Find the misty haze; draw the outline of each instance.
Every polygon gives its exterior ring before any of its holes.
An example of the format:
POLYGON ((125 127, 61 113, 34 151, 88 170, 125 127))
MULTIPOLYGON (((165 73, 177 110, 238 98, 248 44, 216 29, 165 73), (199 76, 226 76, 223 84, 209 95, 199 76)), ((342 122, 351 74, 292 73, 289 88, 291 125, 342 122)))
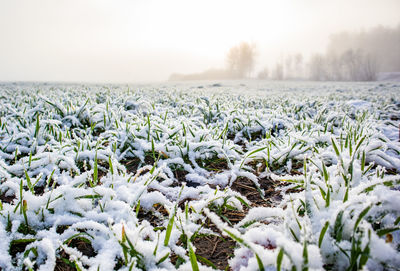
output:
MULTIPOLYGON (((353 0, 348 2, 343 0, 324 3, 315 0, 255 1, 248 3, 241 1, 203 1, 199 3, 191 1, 130 1, 126 0, 110 1, 58 1, 40 0, 35 2, 25 0, 11 1, 5 0, 0 5, 0 81, 46 81, 123 83, 165 81, 174 73, 196 78, 223 79, 238 76, 225 73, 229 67, 227 58, 231 49, 244 43, 250 45, 253 50, 251 72, 245 75, 249 78, 266 77, 270 79, 302 78, 307 79, 331 79, 331 72, 339 73, 333 66, 348 65, 349 58, 356 58, 360 62, 367 62, 378 72, 398 72, 400 63, 399 48, 400 3, 396 0, 372 1, 353 0), (315 73, 318 65, 324 66, 321 75, 315 73), (284 74, 280 78, 281 68, 284 74)), ((342 79, 351 79, 344 75, 342 79)))
POLYGON ((0 8, 0 271, 38 270, 45 271, 174 270, 289 271, 297 270, 398 271, 400 267, 400 2, 396 0, 239 0, 235 1, 151 0, 1 0, 0 8))

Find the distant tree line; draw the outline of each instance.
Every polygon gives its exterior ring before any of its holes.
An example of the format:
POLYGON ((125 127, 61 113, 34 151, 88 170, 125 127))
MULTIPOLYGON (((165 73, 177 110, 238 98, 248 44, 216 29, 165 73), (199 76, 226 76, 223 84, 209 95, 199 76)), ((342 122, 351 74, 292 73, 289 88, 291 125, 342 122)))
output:
MULTIPOLYGON (((312 55, 308 61, 305 61, 303 55, 299 53, 282 56, 278 62, 273 66, 271 70, 265 66, 256 75, 257 79, 288 80, 319 80, 342 81, 371 81, 376 80, 379 72, 400 72, 400 24, 395 28, 391 28, 380 26, 367 31, 355 32, 344 32, 332 34, 325 54, 319 53, 312 55)), ((169 80, 198 80, 207 79, 211 80, 228 79, 238 79, 253 78, 257 54, 255 45, 245 42, 243 42, 229 49, 226 58, 226 67, 223 69, 210 69, 200 73, 192 74, 172 74, 169 80)))
POLYGON ((372 54, 366 53, 361 49, 353 50, 354 49, 349 49, 338 55, 334 53, 329 53, 325 55, 320 54, 316 54, 311 57, 309 64, 309 75, 310 79, 319 81, 323 80, 336 81, 373 81, 377 79, 378 65, 376 58, 372 54))
POLYGON ((377 61, 378 69, 379 72, 391 72, 400 71, 400 24, 394 28, 379 26, 366 31, 354 32, 342 32, 331 35, 327 50, 327 54, 331 55, 333 54, 340 55, 349 50, 349 49, 353 49, 353 51, 360 51, 365 55, 369 55, 377 61))
POLYGON ((246 42, 243 42, 238 45, 231 48, 228 53, 226 57, 227 65, 227 71, 231 76, 233 78, 249 78, 254 69, 255 66, 256 48, 254 44, 252 45, 246 42))
POLYGON ((169 80, 177 81, 178 80, 201 80, 205 79, 210 80, 233 79, 239 79, 250 78, 254 69, 255 65, 256 55, 256 49, 255 45, 245 42, 241 42, 241 43, 231 48, 228 52, 226 56, 226 69, 209 69, 199 73, 188 74, 184 74, 174 73, 170 76, 169 80))
POLYGON ((287 80, 294 79, 324 80, 339 81, 372 81, 377 79, 378 72, 400 72, 400 24, 395 28, 391 28, 380 26, 367 31, 355 32, 344 32, 333 34, 331 37, 325 54, 316 54, 312 55, 307 63, 303 63, 303 58, 301 54, 289 55, 277 62, 270 74, 267 67, 263 68, 258 74, 259 79, 287 80))

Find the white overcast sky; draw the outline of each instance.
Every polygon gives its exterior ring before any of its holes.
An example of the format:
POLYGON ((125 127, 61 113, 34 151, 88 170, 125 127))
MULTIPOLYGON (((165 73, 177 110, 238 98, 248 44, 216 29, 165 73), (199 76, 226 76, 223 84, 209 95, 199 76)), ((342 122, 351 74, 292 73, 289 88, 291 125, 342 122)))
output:
POLYGON ((380 25, 394 27, 400 23, 400 0, 236 0, 170 0, 0 0, 0 81, 69 81, 92 82, 138 82, 166 80, 172 72, 188 73, 201 71, 210 67, 221 68, 225 65, 225 55, 230 47, 242 41, 254 42, 257 46, 258 54, 258 67, 270 65, 283 55, 298 52, 308 55, 312 53, 324 51, 331 33, 345 30, 357 31, 380 25))

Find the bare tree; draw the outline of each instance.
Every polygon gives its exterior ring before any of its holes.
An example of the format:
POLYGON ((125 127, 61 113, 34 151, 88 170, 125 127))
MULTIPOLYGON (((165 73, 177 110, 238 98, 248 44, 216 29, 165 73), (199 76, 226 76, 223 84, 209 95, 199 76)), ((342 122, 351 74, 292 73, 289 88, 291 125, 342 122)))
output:
POLYGON ((283 65, 282 64, 278 62, 275 67, 273 73, 273 79, 278 80, 283 80, 284 73, 283 69, 283 65))
POLYGON ((310 70, 310 78, 313 80, 327 80, 340 81, 344 80, 355 81, 371 81, 376 80, 378 68, 376 60, 370 54, 366 54, 360 49, 356 50, 350 49, 345 51, 338 57, 334 51, 330 51, 324 56, 318 53, 312 57, 309 64, 310 70))
MULTIPOLYGON (((362 50, 363 54, 366 54, 372 56, 378 68, 377 72, 393 72, 400 71, 400 23, 395 27, 389 27, 379 26, 365 31, 353 32, 342 32, 331 35, 327 50, 329 52, 334 51, 338 57, 350 49, 353 49, 353 53, 357 51, 358 48, 362 50)), ((366 56, 364 55, 364 61, 366 56)))
POLYGON ((269 78, 269 71, 267 67, 266 67, 260 71, 257 76, 258 79, 264 80, 269 78))
POLYGON ((292 70, 293 59, 291 55, 288 55, 285 60, 285 78, 287 79, 291 79, 293 77, 292 70))
POLYGON ((294 76, 298 78, 302 78, 304 76, 303 73, 303 55, 301 53, 297 53, 294 57, 295 74, 294 76))
POLYGON ((226 60, 227 64, 227 68, 234 78, 235 77, 239 77, 240 56, 240 50, 238 46, 235 46, 230 49, 227 55, 226 60))
POLYGON ((337 55, 334 51, 329 51, 326 55, 326 75, 328 80, 336 81, 340 81, 343 80, 344 76, 343 71, 343 61, 337 55))
POLYGON ((243 42, 238 45, 231 48, 227 55, 227 63, 228 69, 234 78, 242 78, 249 77, 254 69, 255 63, 256 50, 255 45, 251 45, 245 42, 243 42))
POLYGON ((361 77, 362 63, 362 53, 360 49, 356 50, 350 49, 343 53, 341 58, 342 58, 343 63, 347 77, 346 79, 354 81, 358 81, 362 79, 361 77))
POLYGON ((377 79, 377 75, 378 67, 376 59, 369 54, 368 54, 364 57, 363 61, 362 70, 362 80, 367 81, 374 81, 377 79))
POLYGON ((319 81, 327 79, 326 78, 325 65, 325 61, 323 56, 320 54, 316 54, 312 56, 309 64, 310 74, 310 78, 313 80, 319 81))

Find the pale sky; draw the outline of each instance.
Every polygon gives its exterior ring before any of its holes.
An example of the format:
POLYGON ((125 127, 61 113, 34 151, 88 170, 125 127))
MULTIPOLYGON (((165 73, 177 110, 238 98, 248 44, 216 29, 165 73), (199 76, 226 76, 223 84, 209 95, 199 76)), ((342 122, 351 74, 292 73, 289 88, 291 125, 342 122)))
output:
POLYGON ((357 31, 380 25, 394 27, 400 23, 400 0, 236 0, 170 0, 0 0, 0 81, 67 81, 90 82, 139 82, 167 80, 172 72, 187 73, 200 72, 208 68, 223 68, 225 64, 225 56, 229 48, 243 41, 255 43, 258 51, 257 68, 272 64, 283 55, 300 52, 307 56, 314 52, 324 52, 330 33, 346 30, 357 31))

